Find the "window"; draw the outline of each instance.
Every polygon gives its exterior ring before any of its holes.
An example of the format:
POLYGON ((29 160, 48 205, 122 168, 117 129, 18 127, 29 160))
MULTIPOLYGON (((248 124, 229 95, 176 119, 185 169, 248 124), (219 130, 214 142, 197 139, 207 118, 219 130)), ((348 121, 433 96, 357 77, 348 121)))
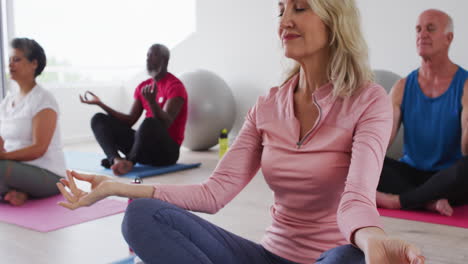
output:
POLYGON ((7 36, 6 31, 4 28, 4 24, 5 26, 7 21, 6 18, 6 9, 7 11, 6 5, 6 1, 4 0, 0 0, 0 100, 5 96, 6 92, 6 78, 5 65, 6 59, 5 50, 2 48, 6 42, 7 36))
POLYGON ((195 0, 135 0, 77 0, 73 1, 53 0, 0 0, 13 2, 12 7, 8 12, 12 13, 14 25, 9 35, 15 37, 25 37, 32 38, 42 45, 45 50, 48 60, 47 67, 38 80, 48 87, 73 85, 120 84, 145 70, 145 64, 147 49, 154 43, 163 43, 171 49, 195 30, 195 0))

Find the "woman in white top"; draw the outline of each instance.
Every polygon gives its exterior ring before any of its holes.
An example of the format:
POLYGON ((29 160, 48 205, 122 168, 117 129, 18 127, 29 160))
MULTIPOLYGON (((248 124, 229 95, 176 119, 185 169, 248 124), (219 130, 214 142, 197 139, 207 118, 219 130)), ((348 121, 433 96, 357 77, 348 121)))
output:
POLYGON ((60 193, 55 185, 65 174, 65 160, 61 142, 61 137, 58 123, 59 111, 57 102, 52 94, 38 85, 35 79, 44 70, 46 63, 46 56, 42 47, 35 40, 24 38, 16 38, 11 42, 12 52, 9 63, 10 76, 19 86, 19 91, 8 94, 0 104, 0 201, 7 202, 16 206, 24 204, 28 198, 43 198, 60 193))

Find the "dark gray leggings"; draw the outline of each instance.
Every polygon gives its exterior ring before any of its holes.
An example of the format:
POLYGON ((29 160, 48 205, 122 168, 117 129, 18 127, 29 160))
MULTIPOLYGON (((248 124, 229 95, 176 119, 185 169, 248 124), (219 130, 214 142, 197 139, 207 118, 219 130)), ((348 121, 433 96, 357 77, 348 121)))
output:
POLYGON ((0 160, 0 193, 1 197, 10 190, 15 190, 26 193, 32 198, 43 198, 58 194, 59 191, 55 184, 63 177, 61 177, 47 170, 20 162, 7 160, 0 160))

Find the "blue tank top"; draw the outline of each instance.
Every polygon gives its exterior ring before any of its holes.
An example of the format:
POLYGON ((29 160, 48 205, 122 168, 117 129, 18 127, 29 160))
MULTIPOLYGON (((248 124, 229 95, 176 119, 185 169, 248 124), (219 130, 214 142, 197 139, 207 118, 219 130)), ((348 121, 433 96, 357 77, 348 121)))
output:
POLYGON ((462 157, 461 148, 461 118, 462 106, 461 102, 465 80, 468 78, 468 72, 460 66, 446 92, 435 98, 430 98, 423 93, 419 85, 418 78, 418 70, 413 71, 407 77, 401 109, 404 128, 404 154, 401 161, 417 169, 427 171, 437 171, 449 167, 462 157))

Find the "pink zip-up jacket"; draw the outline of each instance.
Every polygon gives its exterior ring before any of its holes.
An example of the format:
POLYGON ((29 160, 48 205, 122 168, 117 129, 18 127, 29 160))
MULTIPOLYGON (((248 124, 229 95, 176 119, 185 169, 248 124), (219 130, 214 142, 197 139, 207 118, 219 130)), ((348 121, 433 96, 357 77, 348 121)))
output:
POLYGON ((350 242, 353 232, 360 228, 374 226, 380 227, 379 218, 375 202, 375 193, 392 128, 392 107, 386 91, 379 85, 371 84, 358 90, 351 98, 332 97, 332 84, 325 85, 314 92, 313 99, 320 111, 317 122, 309 132, 299 141, 300 125, 294 114, 293 96, 299 77, 295 76, 281 87, 272 88, 268 95, 259 98, 255 106, 249 111, 244 124, 237 138, 209 179, 198 185, 155 185, 154 197, 192 211, 215 213, 233 199, 251 180, 261 167, 266 181, 274 193, 274 203, 271 207, 272 224, 267 229, 261 244, 269 251, 279 256, 298 263, 314 263, 322 252, 350 242))

